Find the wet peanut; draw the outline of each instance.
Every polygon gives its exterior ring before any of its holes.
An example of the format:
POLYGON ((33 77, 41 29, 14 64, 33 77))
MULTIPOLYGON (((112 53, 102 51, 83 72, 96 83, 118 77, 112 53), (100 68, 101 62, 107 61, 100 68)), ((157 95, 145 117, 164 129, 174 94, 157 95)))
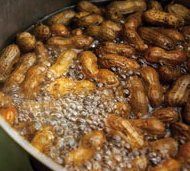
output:
POLYGON ((79 28, 72 30, 71 33, 74 37, 75 36, 83 35, 83 30, 79 28))
POLYGON ((82 35, 77 35, 79 36, 75 36, 68 38, 58 37, 54 37, 50 38, 47 42, 48 45, 56 46, 64 48, 79 48, 77 49, 87 48, 92 44, 93 40, 93 38, 88 36, 82 35))
POLYGON ((182 142, 182 143, 190 141, 190 126, 189 126, 185 124, 180 122, 175 122, 177 123, 173 123, 171 126, 171 128, 172 136, 180 142, 182 142))
POLYGON ((187 102, 187 103, 185 107, 185 109, 182 113, 182 117, 185 123, 189 124, 190 126, 190 94, 187 102))
POLYGON ((135 76, 131 76, 127 81, 127 87, 130 93, 130 98, 129 102, 132 108, 132 112, 136 115, 140 117, 146 115, 148 111, 148 100, 143 83, 141 79, 139 77, 135 76))
POLYGON ((32 145, 40 151, 42 152, 44 151, 51 146, 55 138, 54 135, 52 128, 53 127, 47 126, 45 127, 44 127, 39 131, 36 133, 31 142, 32 145))
POLYGON ((115 114, 119 114, 120 116, 124 118, 128 118, 129 114, 130 116, 131 111, 131 107, 128 103, 124 102, 126 103, 122 102, 117 102, 115 106, 115 110, 113 111, 115 114))
POLYGON ((88 15, 81 18, 77 19, 77 25, 80 27, 87 27, 91 25, 98 25, 102 23, 103 21, 103 17, 101 15, 95 14, 90 14, 92 15, 88 15))
POLYGON ((63 96, 70 93, 88 93, 95 90, 96 88, 96 86, 92 82, 85 80, 78 81, 62 77, 64 78, 61 78, 57 79, 48 86, 47 91, 53 96, 57 98, 58 97, 63 96))
POLYGON ((4 90, 9 91, 13 88, 17 87, 24 81, 27 71, 34 65, 36 61, 36 57, 35 53, 28 53, 24 55, 23 55, 20 60, 19 64, 9 77, 6 81, 4 86, 4 90))
POLYGON ((100 39, 107 40, 105 41, 113 40, 117 37, 117 33, 111 29, 109 28, 102 28, 102 26, 90 26, 89 28, 88 26, 87 33, 89 35, 100 39))
POLYGON ((11 72, 13 68, 13 66, 19 59, 20 55, 20 51, 17 45, 13 44, 11 45, 10 45, 3 49, 3 50, 0 55, 0 82, 1 82, 5 81, 7 77, 8 77, 11 72))
POLYGON ((72 10, 70 9, 66 10, 64 10, 64 11, 57 14, 53 16, 48 20, 48 24, 50 25, 55 24, 61 24, 68 25, 75 16, 76 13, 72 10))
POLYGON ((178 161, 174 159, 170 158, 166 160, 157 166, 155 167, 150 168, 150 171, 180 171, 182 166, 181 167, 181 163, 178 161))
POLYGON ((93 77, 98 74, 99 71, 97 63, 97 58, 95 54, 93 52, 89 51, 85 51, 81 53, 80 60, 82 67, 83 67, 83 71, 85 74, 86 75, 90 77, 93 77))
POLYGON ((185 26, 184 28, 183 26, 182 32, 185 38, 185 40, 189 42, 190 40, 190 26, 185 26))
POLYGON ((101 25, 103 27, 101 28, 107 29, 105 28, 113 30, 115 32, 120 32, 122 30, 122 26, 118 23, 110 20, 106 20, 104 21, 103 21, 101 25))
POLYGON ((102 13, 100 8, 99 8, 95 5, 92 3, 88 1, 82 1, 78 3, 77 7, 79 11, 85 11, 90 13, 101 14, 102 13))
POLYGON ((160 108, 153 111, 152 116, 153 116, 165 123, 169 123, 170 124, 175 122, 179 119, 179 115, 178 113, 174 108, 170 107, 165 107, 167 108, 160 108))
POLYGON ((179 78, 182 74, 180 68, 175 66, 165 65, 161 66, 160 66, 158 71, 160 76, 160 79, 164 82, 166 83, 174 81, 179 78))
POLYGON ((178 151, 178 143, 175 139, 168 137, 170 138, 165 138, 151 142, 150 141, 150 146, 151 150, 157 152, 161 153, 162 157, 172 157, 176 156, 176 155, 178 151))
POLYGON ((169 13, 171 13, 184 19, 186 24, 189 24, 190 22, 190 10, 186 7, 180 4, 172 4, 168 5, 167 9, 169 13))
POLYGON ((97 150, 101 148, 102 148, 102 147, 106 140, 105 136, 103 132, 104 131, 100 131, 97 130, 90 132, 86 134, 81 138, 80 142, 80 146, 86 148, 91 148, 95 150, 97 150))
POLYGON ((107 53, 111 53, 116 54, 123 56, 130 57, 134 55, 135 53, 135 51, 133 47, 129 45, 125 44, 117 43, 109 42, 105 42, 97 51, 98 54, 102 56, 103 55, 107 53))
POLYGON ((96 81, 104 84, 108 87, 115 87, 119 85, 120 84, 118 79, 117 75, 114 74, 114 73, 107 69, 100 69, 96 76, 95 75, 95 79, 96 81))
POLYGON ((49 27, 43 24, 39 24, 41 25, 37 25, 34 30, 34 34, 36 38, 42 41, 44 41, 48 39, 51 35, 51 32, 49 27))
POLYGON ((36 42, 36 41, 35 37, 28 32, 23 32, 19 34, 18 33, 16 40, 16 41, 18 45, 21 50, 21 51, 25 52, 29 52, 33 50, 34 50, 36 42))
POLYGON ((15 107, 13 106, 8 106, 10 107, 6 107, 0 108, 0 115, 12 126, 14 123, 17 116, 17 111, 15 107))
POLYGON ((163 26, 163 25, 177 28, 183 26, 184 24, 184 20, 180 17, 177 16, 173 14, 158 10, 152 9, 150 10, 148 10, 144 12, 143 17, 146 22, 153 25, 158 25, 159 27, 159 25, 163 26))
POLYGON ((109 4, 108 9, 108 16, 113 20, 118 21, 123 18, 122 17, 123 15, 133 13, 139 11, 144 11, 146 8, 146 4, 144 0, 129 0, 127 1, 115 1, 109 4))
POLYGON ((141 171, 146 171, 148 166, 148 158, 147 160, 146 156, 142 155, 143 156, 139 156, 133 159, 131 163, 132 167, 133 168, 128 168, 124 170, 126 171, 138 171, 136 170, 141 171))
POLYGON ((167 28, 157 28, 156 30, 162 34, 168 37, 173 40, 174 43, 177 44, 183 43, 185 40, 185 39, 182 33, 180 33, 177 29, 167 28))
POLYGON ((137 32, 137 28, 142 24, 142 13, 138 12, 139 13, 132 14, 128 17, 124 25, 124 35, 125 39, 127 39, 137 50, 142 51, 146 50, 148 47, 144 42, 137 32))
POLYGON ((52 72, 55 77, 56 78, 61 77, 59 76, 65 75, 68 71, 70 67, 73 63, 73 60, 77 58, 77 53, 73 50, 67 50, 63 52, 58 56, 58 57, 55 63, 50 67, 50 71, 52 72))
POLYGON ((156 118, 149 118, 145 119, 137 119, 131 120, 131 123, 136 127, 141 129, 148 134, 161 136, 164 135, 166 130, 165 129, 165 125, 162 123, 164 122, 162 122, 156 118))
POLYGON ((136 148, 140 148, 144 146, 145 144, 144 139, 142 135, 138 133, 137 129, 131 124, 129 120, 124 119, 116 115, 110 114, 112 115, 109 115, 106 121, 106 122, 108 126, 109 127, 115 131, 117 131, 114 133, 118 134, 131 145, 132 149, 136 148))
POLYGON ((148 9, 150 9, 162 11, 163 9, 163 8, 159 1, 155 0, 153 0, 149 2, 148 5, 148 9))
POLYGON ((38 94, 40 90, 41 86, 40 86, 43 81, 44 81, 47 70, 47 67, 41 64, 38 64, 34 66, 29 69, 26 74, 25 79, 21 85, 21 88, 25 96, 26 97, 30 99, 31 99, 35 98, 38 94))
POLYGON ((101 25, 99 26, 92 26, 88 27, 87 32, 90 36, 93 36, 100 39, 106 40, 110 41, 108 40, 114 40, 117 36, 121 30, 121 26, 118 24, 112 21, 108 20, 107 21, 103 21, 101 25))
POLYGON ((90 160, 93 156, 95 152, 94 149, 81 147, 78 147, 77 149, 70 151, 67 155, 65 159, 65 162, 67 165, 80 166, 86 162, 86 161, 90 160))
POLYGON ((127 58, 126 57, 115 54, 106 54, 101 58, 99 59, 99 63, 104 67, 108 69, 110 69, 112 67, 120 68, 125 71, 127 72, 129 71, 133 71, 137 70, 140 66, 135 60, 127 58))
POLYGON ((50 56, 47 49, 43 43, 39 41, 37 42, 36 43, 35 52, 37 59, 37 63, 41 64, 39 63, 46 65, 46 66, 50 66, 50 61, 51 63, 50 59, 50 56))
POLYGON ((185 60, 186 62, 187 57, 185 53, 184 52, 179 50, 175 50, 167 51, 161 48, 157 47, 152 47, 148 49, 145 55, 145 57, 148 62, 155 63, 161 63, 175 65, 183 63, 185 60))
POLYGON ((163 92, 162 87, 159 80, 159 76, 157 72, 154 68, 147 66, 149 67, 145 67, 140 70, 141 77, 142 77, 145 83, 147 89, 148 95, 148 97, 152 106, 157 106, 161 105, 161 104, 163 101, 163 92))
POLYGON ((189 92, 188 88, 190 84, 190 75, 186 75, 182 76, 175 81, 172 87, 168 92, 166 95, 165 99, 167 103, 171 106, 179 106, 184 105, 187 101, 187 97, 188 99, 189 92))
POLYGON ((149 43, 162 48, 167 49, 165 50, 170 50, 174 48, 174 44, 173 40, 156 30, 151 28, 146 27, 142 27, 138 29, 138 32, 142 39, 149 43))
POLYGON ((61 24, 52 24, 50 27, 50 28, 52 35, 53 36, 57 36, 68 37, 70 35, 70 31, 69 30, 65 25, 61 24))
POLYGON ((185 163, 190 164, 190 141, 188 142, 187 143, 180 146, 179 151, 177 157, 182 163, 185 163))
POLYGON ((12 105, 12 101, 11 97, 7 95, 0 91, 0 108, 5 107, 11 106, 12 105))

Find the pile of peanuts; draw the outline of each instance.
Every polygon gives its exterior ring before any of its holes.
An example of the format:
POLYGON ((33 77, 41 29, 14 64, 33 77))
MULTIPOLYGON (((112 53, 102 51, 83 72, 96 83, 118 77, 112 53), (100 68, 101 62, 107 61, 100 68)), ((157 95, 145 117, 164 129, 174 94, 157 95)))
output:
MULTIPOLYGON (((103 146, 109 138, 116 135, 130 145, 131 151, 147 148, 152 151, 161 153, 162 161, 157 164, 151 163, 146 154, 137 157, 132 160, 130 168, 123 168, 124 171, 186 171, 190 170, 190 9, 180 4, 172 3, 164 7, 156 0, 147 1, 143 0, 124 0, 122 1, 112 1, 104 6, 97 5, 87 1, 80 1, 74 9, 68 9, 54 15, 42 23, 38 24, 29 32, 24 32, 17 34, 15 43, 4 48, 0 55, 0 80, 1 84, 0 99, 0 113, 9 124, 14 128, 19 114, 17 107, 14 103, 12 97, 15 91, 19 91, 21 98, 36 101, 44 92, 53 98, 58 99, 69 94, 81 94, 88 95, 98 90, 110 89, 119 91, 125 102, 117 102, 116 109, 110 112, 105 120, 105 128, 101 130, 97 129, 85 134, 82 132, 77 148, 71 149, 64 159, 64 165, 73 166, 73 170, 78 169, 92 158, 103 146), (83 75, 82 79, 73 78, 67 75, 75 62, 80 66, 79 72, 83 75)), ((38 130, 33 132, 28 140, 40 151, 46 153, 54 144, 56 133, 52 125, 44 125, 38 130)), ((115 99, 114 95, 112 94, 105 98, 115 99)), ((95 171, 99 171, 102 169, 91 169, 95 171)))

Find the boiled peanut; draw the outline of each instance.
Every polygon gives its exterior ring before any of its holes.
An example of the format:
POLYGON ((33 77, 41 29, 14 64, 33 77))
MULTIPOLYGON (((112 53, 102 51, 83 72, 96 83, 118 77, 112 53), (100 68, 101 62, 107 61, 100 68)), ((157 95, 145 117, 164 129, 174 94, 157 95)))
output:
POLYGON ((185 109, 182 113, 182 117, 185 123, 189 124, 190 126, 190 94, 187 102, 187 103, 185 107, 185 109))
POLYGON ((153 9, 145 11, 143 17, 146 22, 153 25, 159 25, 157 26, 162 25, 162 26, 164 25, 177 28, 183 26, 184 24, 184 20, 180 17, 177 16, 173 14, 158 10, 153 9))
POLYGON ((49 27, 43 24, 39 24, 41 25, 37 25, 34 30, 34 34, 36 38, 42 41, 44 41, 48 39, 51 35, 51 32, 49 27))
POLYGON ((90 77, 94 77, 99 71, 97 63, 97 58, 93 52, 89 51, 85 51, 81 53, 80 60, 81 64, 83 68, 83 72, 86 73, 84 74, 90 77))
POLYGON ((113 30, 115 32, 120 32, 122 29, 122 27, 119 23, 111 21, 112 20, 107 20, 103 21, 101 25, 103 29, 104 28, 107 29, 105 28, 113 30))
POLYGON ((162 65, 164 66, 160 66, 158 71, 160 76, 160 79, 164 82, 168 83, 169 82, 175 81, 177 79, 182 75, 181 71, 179 67, 167 65, 162 65))
POLYGON ((44 127, 39 131, 36 133, 31 142, 32 145, 40 151, 43 152, 45 150, 47 150, 45 149, 50 147, 48 146, 51 146, 55 138, 52 128, 53 127, 47 126, 44 127))
POLYGON ((179 151, 177 157, 182 163, 185 163, 190 164, 190 141, 188 142, 187 143, 180 146, 179 151))
POLYGON ((90 160, 93 156, 95 152, 94 149, 81 147, 79 147, 73 150, 68 153, 65 159, 65 163, 72 166, 72 165, 75 166, 80 166, 86 162, 86 161, 90 160))
POLYGON ((5 81, 11 72, 13 68, 13 66, 19 59, 20 55, 20 51, 17 45, 13 44, 11 45, 10 45, 3 49, 3 50, 0 55, 0 82, 5 81))
POLYGON ((36 60, 36 55, 33 53, 28 53, 24 55, 23 55, 20 60, 19 64, 9 77, 6 81, 4 86, 4 90, 9 91, 13 88, 18 86, 24 81, 27 71, 35 64, 36 60))
POLYGON ((144 0, 129 0, 127 1, 115 1, 109 4, 108 9, 108 15, 112 20, 119 21, 121 18, 122 20, 122 15, 127 14, 133 13, 139 11, 144 11, 146 8, 146 4, 144 0))
POLYGON ((50 59, 50 56, 47 49, 43 43, 39 41, 37 42, 36 43, 35 52, 37 59, 37 63, 41 64, 39 63, 46 65, 46 66, 50 66, 50 61, 51 63, 50 59))
POLYGON ((179 50, 175 50, 167 51, 161 48, 157 47, 152 47, 148 49, 145 55, 145 57, 148 62, 155 63, 161 63, 175 65, 180 64, 186 61, 187 57, 185 53, 184 52, 179 50))
POLYGON ((190 22, 190 10, 186 7, 180 4, 172 4, 168 5, 167 9, 169 13, 171 13, 184 19, 186 24, 189 24, 190 22))
POLYGON ((133 71, 137 70, 140 66, 135 60, 127 58, 126 57, 115 54, 106 54, 101 58, 99 59, 99 63, 104 67, 110 69, 112 67, 116 67, 120 68, 125 71, 127 72, 129 71, 133 71))
POLYGON ((134 55, 135 53, 135 51, 133 47, 129 45, 125 44, 117 43, 109 42, 105 42, 97 51, 97 53, 101 56, 107 53, 111 53, 116 54, 123 56, 130 57, 134 55))
POLYGON ((58 57, 56 61, 50 68, 50 70, 56 78, 66 74, 68 71, 70 67, 73 63, 74 59, 78 58, 77 57, 77 53, 73 50, 65 50, 67 51, 63 51, 58 57))
POLYGON ((150 141, 150 146, 151 150, 156 152, 160 152, 163 157, 172 157, 176 156, 176 155, 178 151, 178 143, 175 139, 168 137, 170 138, 165 138, 151 142, 150 141))
POLYGON ((12 101, 11 97, 7 95, 0 91, 0 108, 5 107, 11 106, 13 102, 12 101))
POLYGON ((53 16, 48 20, 48 24, 50 25, 55 24, 61 24, 68 25, 75 16, 76 13, 72 10, 70 9, 66 10, 64 10, 64 11, 57 14, 53 16))
POLYGON ((80 142, 80 146, 86 148, 91 148, 97 150, 101 148, 102 148, 102 147, 106 140, 105 136, 103 132, 104 131, 100 131, 96 130, 94 131, 92 131, 86 134, 81 138, 80 142))
POLYGON ((50 28, 52 35, 53 36, 57 36, 68 37, 70 35, 70 31, 69 30, 65 25, 61 24, 52 24, 50 27, 50 28))
POLYGON ((87 27, 91 25, 98 25, 102 23, 103 21, 103 17, 101 15, 95 14, 92 14, 85 16, 79 19, 77 19, 77 25, 80 27, 87 27))
POLYGON ((190 75, 186 75, 182 76, 176 80, 172 87, 168 92, 166 95, 165 99, 168 104, 172 106, 179 106, 184 105, 187 101, 187 97, 188 99, 189 92, 188 88, 190 84, 190 75))
POLYGON ((141 20, 142 14, 143 13, 134 13, 136 14, 131 14, 127 19, 124 25, 124 36, 137 50, 142 51, 146 50, 148 47, 141 38, 137 32, 137 28, 142 24, 142 18, 141 20))
POLYGON ((115 106, 115 110, 113 112, 116 114, 118 114, 124 118, 126 118, 130 115, 131 111, 131 107, 128 103, 124 102, 126 103, 122 102, 117 102, 115 106))
POLYGON ((87 29, 87 33, 92 36, 105 40, 114 40, 117 36, 121 30, 121 26, 118 24, 112 21, 109 20, 102 22, 103 23, 99 26, 91 26, 87 29))
POLYGON ((103 26, 90 26, 89 28, 88 26, 87 33, 88 35, 101 39, 109 41, 109 40, 113 40, 117 37, 117 33, 112 30, 113 29, 105 28, 105 29, 101 27, 103 26))
POLYGON ((47 42, 48 45, 50 45, 66 48, 79 48, 77 49, 87 48, 92 44, 93 40, 93 38, 88 36, 82 35, 77 35, 79 36, 75 36, 68 38, 58 37, 54 37, 50 38, 47 42))
POLYGON ((132 112, 136 115, 140 117, 146 115, 148 111, 148 99, 145 90, 142 80, 139 77, 135 76, 131 76, 127 81, 127 86, 130 93, 130 98, 129 102, 132 108, 132 112))
POLYGON ((112 129, 128 142, 132 147, 132 149, 136 148, 140 148, 144 146, 145 144, 143 137, 141 134, 139 134, 135 127, 131 124, 129 120, 124 119, 116 115, 110 114, 112 115, 109 115, 106 121, 107 125, 112 129))
POLYGON ((81 11, 85 11, 90 13, 101 14, 102 13, 100 8, 99 8, 95 5, 92 3, 88 1, 82 1, 78 3, 77 6, 78 10, 81 11))
POLYGON ((181 33, 175 29, 169 28, 157 28, 156 30, 162 34, 168 37, 173 40, 174 43, 177 44, 183 43, 185 40, 185 39, 182 33, 181 33))
POLYGON ((185 124, 180 122, 175 122, 177 123, 173 123, 171 126, 171 128, 172 136, 179 141, 183 143, 186 142, 190 141, 190 126, 189 126, 185 124))
POLYGON ((95 80, 98 82, 102 83, 109 87, 114 87, 119 85, 120 84, 118 79, 117 75, 114 74, 114 73, 107 69, 100 69, 96 76, 95 75, 95 80))
POLYGON ((159 11, 163 11, 163 8, 160 2, 156 0, 153 0, 149 2, 148 5, 148 9, 159 10, 159 11))
POLYGON ((150 171, 180 171, 182 166, 181 167, 181 163, 177 160, 170 158, 164 161, 164 162, 155 167, 151 168, 150 167, 150 171))
POLYGON ((28 70, 26 74, 25 79, 21 85, 22 90, 25 96, 26 97, 30 99, 35 98, 38 94, 40 90, 41 86, 40 86, 43 81, 44 81, 47 71, 47 67, 41 64, 36 64, 38 65, 35 65, 28 70))
POLYGON ((165 123, 169 123, 170 124, 175 122, 179 119, 179 115, 178 113, 174 108, 170 107, 165 107, 167 108, 160 108, 153 111, 152 116, 156 117, 157 118, 163 122, 165 123))
POLYGON ((163 92, 162 87, 159 80, 159 76, 157 72, 154 68, 147 66, 149 67, 143 67, 140 71, 141 76, 143 79, 145 83, 147 89, 148 95, 148 97, 152 106, 157 106, 161 105, 161 104, 163 101, 163 92))
POLYGON ((185 26, 184 28, 183 26, 182 32, 185 38, 185 40, 189 42, 190 40, 190 26, 185 26))
POLYGON ((148 118, 146 119, 137 119, 131 120, 131 122, 134 126, 139 128, 146 132, 148 134, 161 136, 164 135, 166 130, 165 129, 165 125, 159 120, 155 118, 148 118))
POLYGON ((71 33, 74 37, 75 36, 83 35, 83 30, 79 28, 77 28, 73 30, 72 29, 71 33))
POLYGON ((62 77, 64 78, 61 78, 57 79, 48 86, 47 91, 53 96, 57 98, 58 97, 63 96, 70 93, 88 93, 95 90, 96 88, 96 86, 92 82, 85 80, 78 81, 62 77))
POLYGON ((167 50, 170 50, 174 48, 174 44, 173 40, 156 30, 148 27, 140 27, 138 30, 138 32, 142 39, 148 42, 149 43, 159 47, 163 48, 167 50))
POLYGON ((20 49, 24 52, 28 52, 32 51, 35 47, 36 41, 35 37, 28 32, 23 32, 19 34, 18 33, 16 40, 17 43, 20 49))
POLYGON ((4 119, 12 126, 14 123, 16 119, 17 115, 17 111, 15 107, 13 106, 8 106, 10 107, 6 107, 0 108, 0 115, 3 116, 4 119))
POLYGON ((136 170, 142 171, 146 171, 148 166, 148 158, 147 160, 146 156, 142 155, 143 156, 139 156, 135 158, 131 161, 132 168, 128 169, 128 168, 124 171, 138 171, 136 170))

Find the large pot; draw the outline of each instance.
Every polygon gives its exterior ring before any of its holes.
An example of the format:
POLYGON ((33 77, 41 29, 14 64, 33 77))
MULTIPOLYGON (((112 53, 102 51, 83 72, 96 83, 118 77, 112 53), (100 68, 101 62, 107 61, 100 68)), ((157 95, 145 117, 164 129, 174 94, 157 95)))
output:
MULTIPOLYGON (((59 9, 73 5, 78 2, 75 0, 30 0, 32 1, 24 0, 9 0, 3 1, 5 0, 0 0, 0 36, 1 34, 0 41, 0 49, 1 49, 7 44, 14 40, 15 34, 20 31, 22 31, 26 29, 37 21, 38 21, 43 18, 43 17, 56 11, 59 9)), ((51 159, 40 153, 25 140, 14 130, 0 117, 0 125, 8 135, 32 156, 49 168, 53 170, 60 171, 64 171, 65 169, 51 160, 51 159)), ((182 3, 190 7, 190 5, 189 0, 176 0, 178 3, 182 3)), ((170 2, 167 0, 162 0, 164 4, 165 3, 170 2)), ((105 1, 107 0, 95 0, 96 2, 105 1)))

